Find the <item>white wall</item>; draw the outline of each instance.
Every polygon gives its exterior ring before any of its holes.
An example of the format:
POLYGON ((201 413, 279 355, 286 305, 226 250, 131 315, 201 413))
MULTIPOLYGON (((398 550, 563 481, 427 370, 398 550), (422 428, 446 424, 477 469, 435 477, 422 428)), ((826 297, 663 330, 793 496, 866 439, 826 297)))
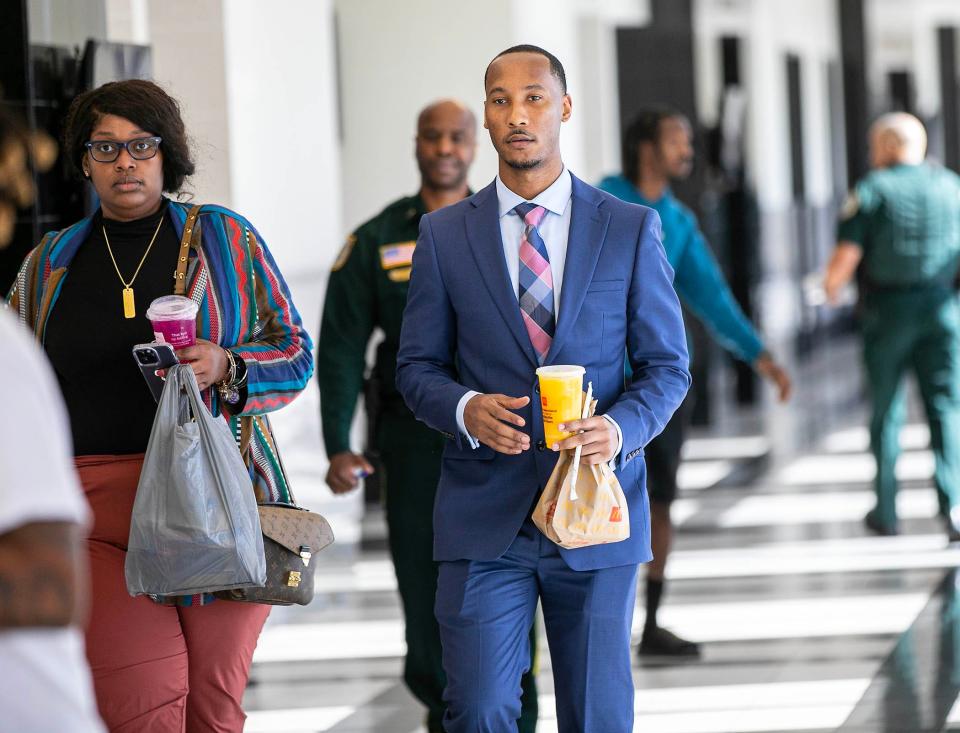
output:
POLYGON ((286 0, 282 10, 255 0, 230 0, 223 4, 223 29, 226 77, 226 109, 229 122, 230 181, 232 206, 251 219, 264 236, 284 273, 324 273, 341 245, 339 154, 336 139, 336 106, 332 4, 327 0, 286 0))
POLYGON ((105 2, 101 0, 28 0, 27 7, 29 40, 31 44, 78 46, 82 48, 83 42, 76 40, 90 38, 105 39, 107 26, 105 2))
POLYGON ((578 14, 578 53, 570 62, 578 71, 580 77, 576 88, 572 88, 578 124, 576 130, 582 145, 582 155, 576 168, 577 175, 593 184, 603 176, 620 171, 621 165, 620 123, 616 37, 617 26, 643 26, 650 22, 649 2, 634 0, 580 0, 575 10, 578 14))
POLYGON ((807 205, 828 210, 837 193, 834 189, 833 135, 843 135, 843 130, 832 130, 830 121, 828 64, 839 59, 838 13, 835 0, 807 0, 801 4, 792 0, 697 0, 694 6, 695 59, 697 100, 700 114, 706 123, 715 123, 722 89, 721 38, 727 35, 741 38, 741 76, 747 102, 745 149, 748 185, 756 196, 761 222, 760 260, 761 284, 756 295, 763 333, 774 342, 789 337, 798 326, 802 307, 795 281, 797 276, 791 169, 790 138, 786 59, 788 54, 799 56, 801 71, 801 121, 804 144, 804 170, 807 205))
POLYGON ((147 0, 106 0, 106 38, 110 41, 145 45, 149 44, 149 8, 147 0))
POLYGON ((587 104, 581 112, 579 100, 587 101, 586 86, 595 84, 591 69, 585 69, 577 61, 581 58, 578 32, 579 28, 579 3, 575 0, 518 0, 510 5, 511 21, 508 27, 509 34, 501 49, 515 44, 528 43, 542 47, 554 54, 563 63, 567 81, 567 86, 573 102, 573 110, 570 120, 561 127, 561 148, 565 165, 575 173, 585 177, 586 161, 589 153, 584 135, 587 104), (531 22, 530 18, 537 18, 536 22, 531 22))
MULTIPOLYGON (((614 29, 617 23, 640 24, 650 17, 648 0, 490 0, 480 3, 439 0, 405 0, 401 4, 384 0, 336 0, 340 54, 344 212, 344 226, 353 228, 396 198, 413 192, 420 184, 412 149, 416 117, 421 108, 438 97, 457 97, 469 105, 482 125, 484 91, 483 72, 495 54, 512 45, 526 43, 538 44, 556 55, 564 65, 573 102, 573 117, 561 130, 561 144, 565 163, 588 182, 619 167, 619 131, 614 29)), ((497 158, 486 131, 479 129, 477 156, 468 180, 475 190, 489 183, 497 172, 497 158)))
MULTIPOLYGON (((416 192, 420 182, 414 158, 415 121, 420 110, 436 98, 456 97, 472 109, 481 125, 484 93, 483 72, 490 58, 510 43, 507 30, 510 0, 488 0, 482 3, 459 3, 455 6, 447 0, 406 0, 397 3, 380 0, 336 0, 341 101, 342 143, 343 222, 347 229, 352 229, 398 197, 416 192)), ((478 151, 469 179, 475 190, 487 184, 496 174, 496 158, 484 129, 478 129, 478 151)))
MULTIPOLYGON (((340 246, 342 230, 332 3, 328 0, 286 2, 283 14, 252 0, 108 0, 107 26, 113 29, 111 39, 147 42, 153 46, 154 78, 179 100, 198 170, 184 188, 197 201, 227 205, 248 217, 263 234, 283 271, 318 291, 306 294, 305 302, 319 301, 327 268, 340 246)), ((314 334, 313 304, 304 313, 314 334)))
POLYGON ((827 63, 840 57, 835 0, 808 0, 800 4, 790 0, 698 0, 694 6, 695 53, 698 110, 706 123, 715 123, 721 89, 720 39, 727 34, 743 38, 741 66, 748 102, 747 145, 750 181, 762 208, 775 209, 789 206, 791 197, 791 179, 785 57, 790 52, 801 59, 802 113, 806 154, 804 164, 809 203, 822 205, 833 197, 828 96, 827 63))
MULTIPOLYGON (((725 36, 745 37, 749 35, 753 9, 751 0, 698 0, 693 6, 695 94, 698 115, 703 123, 711 126, 717 123, 722 90, 722 73, 721 38, 725 36)), ((741 60, 742 71, 746 71, 747 57, 741 60)))
POLYGON ((937 28, 943 26, 960 26, 960 4, 954 0, 913 0, 909 4, 898 0, 870 0, 866 8, 868 65, 870 69, 871 90, 877 103, 871 111, 874 115, 883 110, 886 99, 886 74, 892 69, 907 69, 913 72, 918 113, 925 118, 938 114, 941 108, 940 79, 938 55, 937 28))
POLYGON ((229 144, 231 133, 227 110, 227 96, 223 28, 223 0, 148 0, 148 40, 152 47, 154 79, 179 101, 197 169, 183 188, 199 202, 231 205, 233 201, 230 173, 231 165, 229 144))

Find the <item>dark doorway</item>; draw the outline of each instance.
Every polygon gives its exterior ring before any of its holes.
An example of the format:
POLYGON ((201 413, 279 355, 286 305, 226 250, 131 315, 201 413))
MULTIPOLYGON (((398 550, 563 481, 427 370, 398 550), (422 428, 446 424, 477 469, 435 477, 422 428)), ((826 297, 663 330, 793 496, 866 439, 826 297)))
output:
POLYGON ((847 188, 851 188, 854 182, 868 171, 865 142, 868 128, 866 57, 866 37, 864 19, 864 0, 838 0, 842 65, 844 110, 846 122, 847 188))
POLYGON ((911 73, 906 70, 893 70, 888 73, 887 77, 889 104, 891 111, 900 111, 915 114, 913 81, 911 73))
POLYGON ((937 32, 942 110, 941 118, 943 134, 943 164, 955 171, 960 171, 960 111, 958 107, 957 46, 957 27, 940 27, 937 32))

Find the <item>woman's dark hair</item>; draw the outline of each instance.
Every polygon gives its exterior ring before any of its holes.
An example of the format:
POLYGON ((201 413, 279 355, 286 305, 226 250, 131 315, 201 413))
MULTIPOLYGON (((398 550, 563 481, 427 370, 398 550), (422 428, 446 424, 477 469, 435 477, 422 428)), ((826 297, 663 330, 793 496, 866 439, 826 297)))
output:
POLYGON ((638 181, 639 167, 639 151, 641 143, 648 142, 656 144, 659 139, 661 122, 666 119, 686 117, 678 109, 664 105, 642 109, 626 129, 624 133, 621 155, 622 173, 625 178, 634 183, 638 181))
POLYGON ((115 115, 127 119, 145 131, 162 138, 161 148, 163 167, 163 190, 171 193, 179 191, 186 177, 194 173, 195 168, 178 102, 152 81, 132 79, 108 83, 83 93, 74 99, 68 112, 63 134, 64 152, 79 173, 83 156, 86 151, 85 145, 95 126, 104 115, 115 115))

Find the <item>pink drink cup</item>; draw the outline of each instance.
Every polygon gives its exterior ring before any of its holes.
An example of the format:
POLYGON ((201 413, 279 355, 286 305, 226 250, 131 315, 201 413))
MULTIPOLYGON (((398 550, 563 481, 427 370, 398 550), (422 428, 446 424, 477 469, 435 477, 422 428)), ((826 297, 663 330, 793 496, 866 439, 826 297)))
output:
POLYGON ((194 345, 196 341, 196 315, 199 307, 190 299, 182 296, 172 295, 162 297, 153 301, 147 311, 146 316, 152 323, 155 339, 158 343, 168 343, 176 349, 194 345))

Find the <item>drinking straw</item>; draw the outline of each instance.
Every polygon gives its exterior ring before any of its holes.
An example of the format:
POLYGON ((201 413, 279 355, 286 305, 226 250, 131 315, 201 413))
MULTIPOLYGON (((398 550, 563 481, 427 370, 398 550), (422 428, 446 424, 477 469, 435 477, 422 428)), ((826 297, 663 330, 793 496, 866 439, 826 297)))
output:
MULTIPOLYGON (((571 473, 571 487, 570 500, 575 502, 578 498, 576 488, 581 458, 581 453, 582 445, 578 445, 575 450, 573 466, 571 473)), ((582 411, 582 419, 588 419, 592 400, 592 382, 588 382, 588 387, 582 411)))

